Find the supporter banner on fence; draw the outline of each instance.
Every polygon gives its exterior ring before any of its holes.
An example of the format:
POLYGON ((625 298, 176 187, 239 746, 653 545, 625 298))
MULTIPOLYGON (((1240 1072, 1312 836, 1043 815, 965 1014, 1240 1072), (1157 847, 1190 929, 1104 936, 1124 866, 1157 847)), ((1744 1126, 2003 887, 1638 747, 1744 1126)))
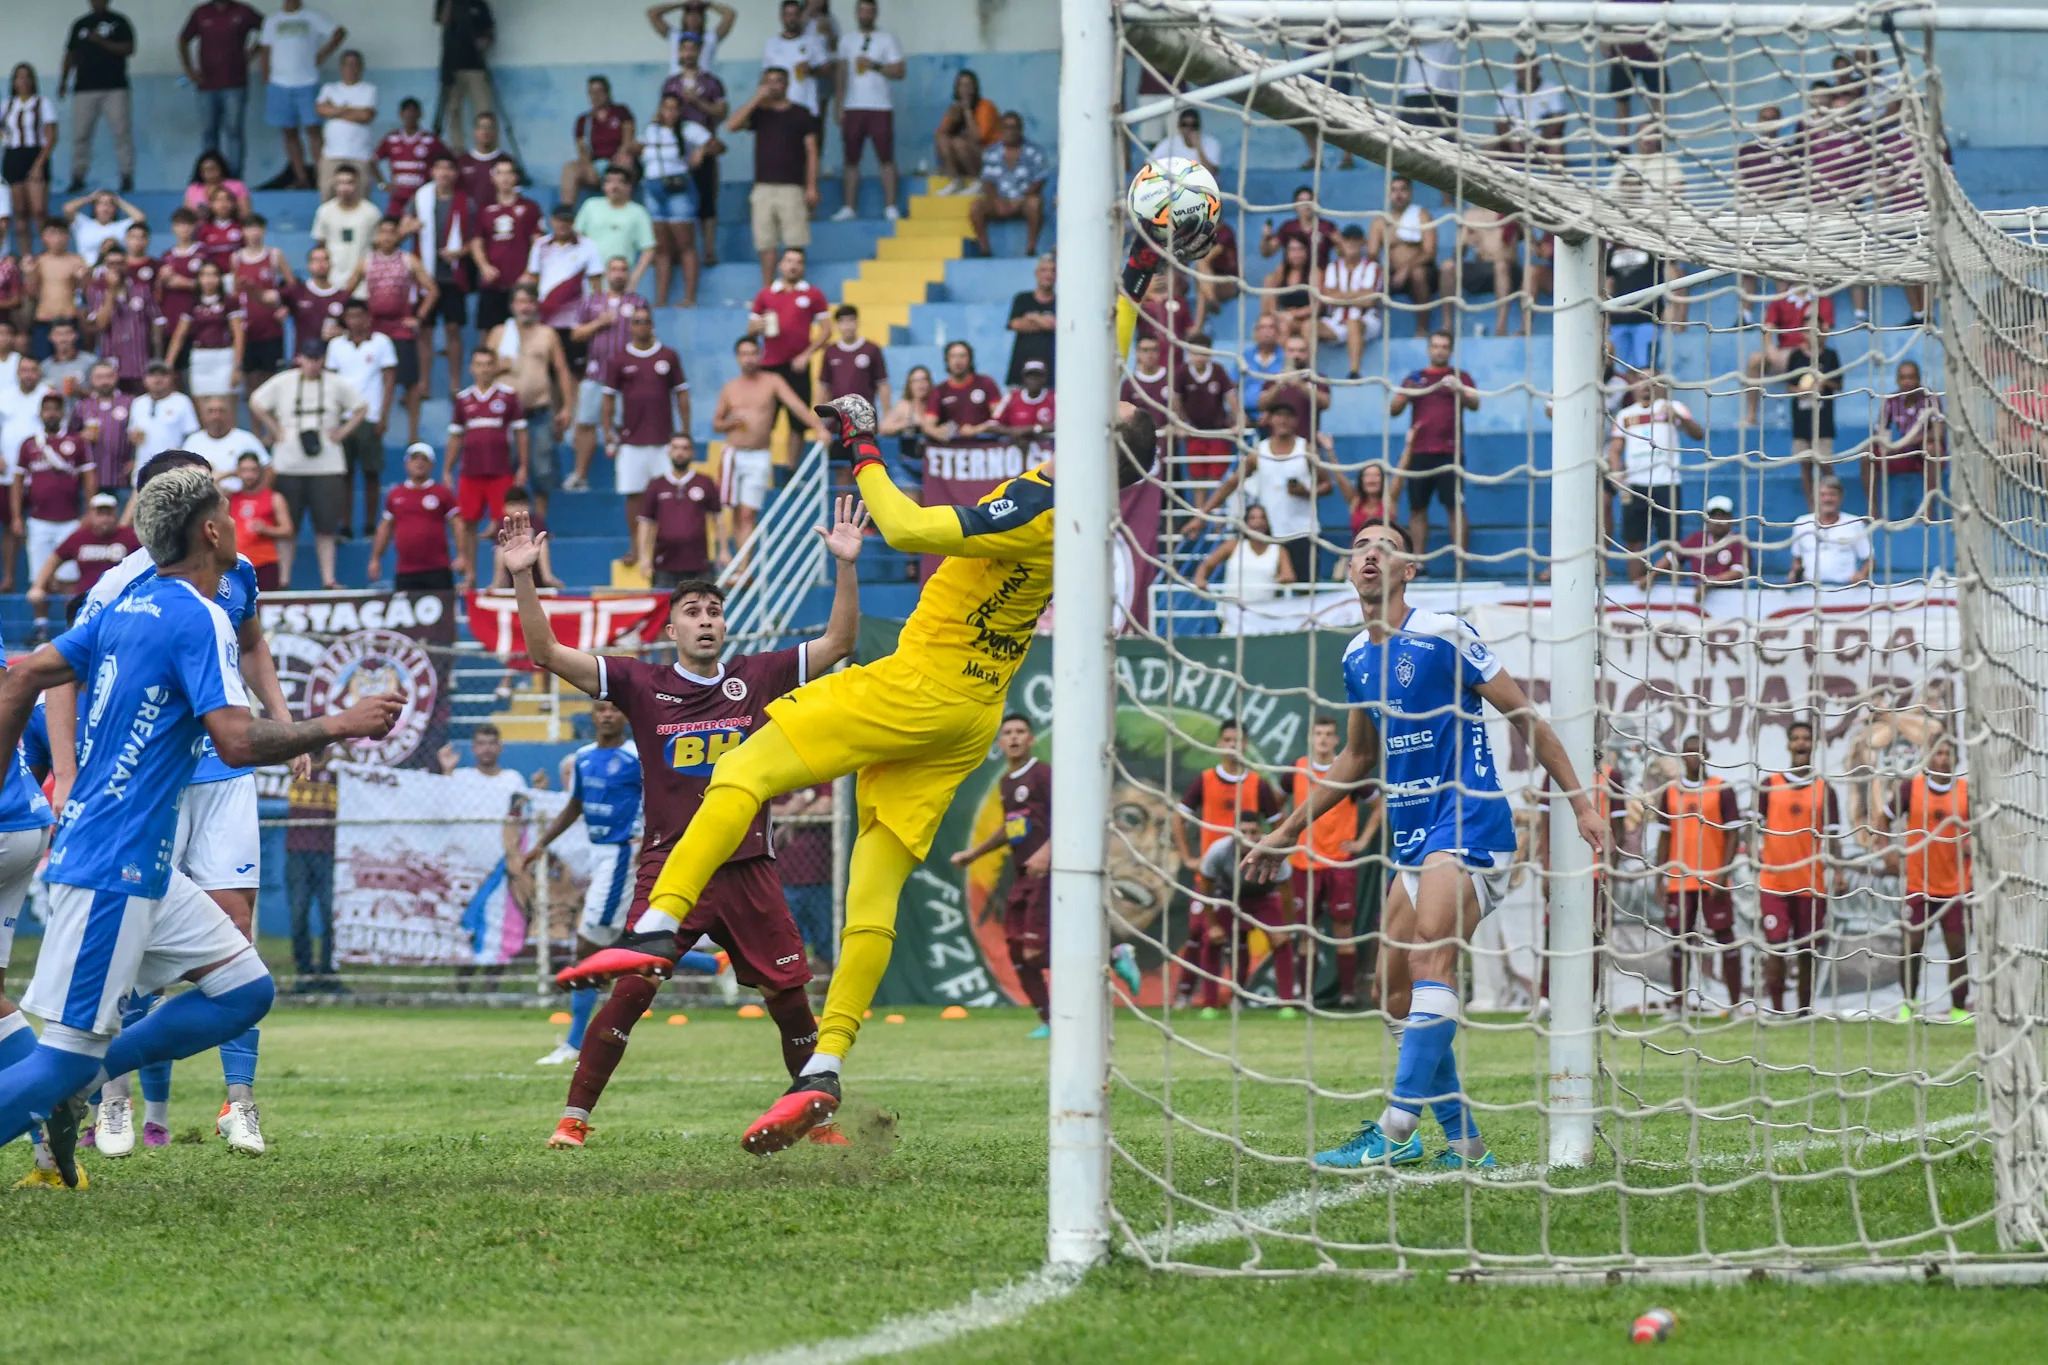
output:
MULTIPOLYGON (((925 505, 974 505, 1004 481, 1053 457, 1051 440, 1024 443, 980 442, 951 445, 926 444, 922 500, 925 505)), ((1127 531, 1114 546, 1113 570, 1116 583, 1116 620, 1120 629, 1145 625, 1149 616, 1148 604, 1162 515, 1163 493, 1158 485, 1143 484, 1122 492, 1120 512, 1127 531)), ((921 579, 928 579, 942 561, 940 556, 921 556, 921 579)))
MULTIPOLYGON (((1783 766, 1785 729, 1794 715, 1811 714, 1822 731, 1815 763, 1838 783, 1852 824, 1876 801, 1870 771, 1900 768, 1933 731, 1950 725, 1961 700, 1958 617, 1949 599, 1897 594, 1815 614, 1811 593, 1749 598, 1750 616, 1716 616, 1692 606, 1617 605, 1609 612, 1602 685, 1624 781, 1633 793, 1662 778, 1646 768, 1651 754, 1671 754, 1688 732, 1706 736, 1711 765, 1746 790, 1758 770, 1783 766)), ((1157 643, 1127 639, 1118 643, 1117 773, 1112 792, 1109 884, 1124 919, 1173 945, 1184 931, 1186 906, 1173 839, 1172 799, 1215 755, 1205 747, 1225 718, 1241 721, 1253 760, 1282 770, 1305 752, 1312 716, 1343 711, 1341 656, 1353 630, 1266 634, 1253 650, 1224 635, 1179 640, 1173 658, 1157 643)), ((1012 870, 1001 854, 959 870, 949 860, 999 825, 1001 760, 993 754, 962 784, 923 866, 914 873, 901 900, 895 948, 881 998, 891 1003, 990 1004, 1024 1001, 1008 962, 1001 913, 1012 870)), ((1456 588, 1415 590, 1411 604, 1464 614, 1542 708, 1549 700, 1551 625, 1547 600, 1521 592, 1460 604, 1456 588)), ((1040 728, 1038 756, 1050 761, 1052 641, 1035 638, 1006 701, 1040 728)), ((1492 716, 1489 726, 1507 790, 1528 822, 1541 772, 1501 719, 1492 716)), ((860 658, 877 658, 894 648, 896 623, 863 622, 860 658)), ((1151 973, 1158 956, 1141 947, 1140 960, 1151 973)), ((1156 972, 1147 983, 1148 1000, 1158 992, 1156 972)))
POLYGON ((260 620, 292 713, 302 719, 344 710, 362 695, 396 690, 406 698, 405 708, 391 734, 381 741, 356 741, 346 747, 349 758, 394 767, 425 767, 445 740, 450 710, 452 648, 456 639, 455 598, 446 592, 276 593, 265 594, 259 601, 260 620))
MULTIPOLYGON (((611 647, 658 643, 668 604, 667 594, 650 592, 590 597, 543 595, 542 604, 557 640, 579 650, 594 651, 611 647)), ((525 644, 514 595, 509 592, 470 593, 468 603, 470 633, 486 650, 520 667, 531 667, 524 659, 525 644)))
POLYGON ((535 938, 544 900, 552 937, 559 942, 570 935, 587 884, 589 847, 581 821, 574 824, 550 847, 545 893, 516 857, 569 800, 566 792, 511 792, 468 769, 451 774, 337 763, 337 810, 334 914, 336 954, 344 962, 381 965, 494 965, 512 961, 535 938))

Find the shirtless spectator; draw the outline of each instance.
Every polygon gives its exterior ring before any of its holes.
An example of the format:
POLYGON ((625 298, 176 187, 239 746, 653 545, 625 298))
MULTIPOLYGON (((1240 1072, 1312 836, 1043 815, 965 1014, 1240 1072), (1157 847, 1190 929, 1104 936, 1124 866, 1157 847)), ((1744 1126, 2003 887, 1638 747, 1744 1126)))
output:
POLYGON ((1382 263, 1387 293, 1405 292, 1413 304, 1417 336, 1429 331, 1429 305, 1434 301, 1440 225, 1414 202, 1412 181, 1398 175, 1389 182, 1386 209, 1373 223, 1368 235, 1367 256, 1382 263))
POLYGON ((1490 290, 1496 298, 1494 335, 1507 336, 1509 309, 1518 287, 1521 270, 1517 250, 1519 226, 1495 210, 1470 205, 1459 217, 1452 256, 1440 264, 1439 292, 1443 302, 1443 328, 1458 331, 1460 301, 1464 293, 1480 294, 1490 290))
POLYGON ((522 282, 512 293, 512 317, 486 335, 485 344, 499 356, 499 381, 511 385, 520 400, 529 427, 529 488, 537 515, 546 517, 548 493, 556 484, 556 447, 567 430, 576 387, 559 334, 542 319, 537 286, 522 282))
POLYGON ((721 388, 711 426, 725 441, 720 479, 720 499, 733 513, 732 544, 743 545, 752 530, 773 480, 772 459, 769 444, 778 410, 787 408, 793 422, 805 427, 814 441, 829 439, 815 417, 781 376, 761 367, 759 342, 744 335, 733 346, 739 374, 721 388))
POLYGON ((29 259, 25 271, 26 288, 35 300, 30 353, 43 360, 51 354, 50 332, 58 323, 69 322, 75 327, 80 323, 80 298, 89 278, 90 269, 84 258, 72 249, 69 225, 59 218, 46 220, 41 231, 44 252, 29 259))

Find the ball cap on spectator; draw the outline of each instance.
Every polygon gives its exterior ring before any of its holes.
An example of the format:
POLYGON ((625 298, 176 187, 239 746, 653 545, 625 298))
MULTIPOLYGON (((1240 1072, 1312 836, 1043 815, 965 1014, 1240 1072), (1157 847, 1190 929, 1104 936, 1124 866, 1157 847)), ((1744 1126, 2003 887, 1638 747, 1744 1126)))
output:
POLYGON ((119 505, 118 500, 113 494, 103 492, 95 495, 89 502, 89 507, 96 508, 117 509, 119 505))
POLYGON ((1021 372, 1039 371, 1043 373, 1049 371, 1045 362, 1033 359, 1026 361, 1021 368, 1021 372))
POLYGON ((431 460, 435 458, 435 453, 433 449, 428 443, 421 441, 409 444, 405 451, 405 458, 409 459, 416 455, 421 455, 431 460))
POLYGON ((1735 510, 1733 501, 1725 495, 1717 495, 1708 499, 1705 505, 1705 512, 1709 515, 1717 515, 1732 516, 1735 510))

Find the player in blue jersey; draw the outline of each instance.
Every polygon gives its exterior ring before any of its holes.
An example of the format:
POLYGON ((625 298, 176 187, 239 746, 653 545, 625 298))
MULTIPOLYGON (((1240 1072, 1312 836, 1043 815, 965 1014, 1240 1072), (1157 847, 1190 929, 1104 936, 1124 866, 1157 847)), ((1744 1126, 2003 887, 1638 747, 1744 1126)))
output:
MULTIPOLYGON (((255 901, 260 882, 260 830, 254 772, 231 768, 220 760, 209 740, 181 807, 173 860, 223 910, 253 943, 255 901)), ((215 601, 228 616, 240 649, 242 678, 272 720, 289 724, 291 717, 257 613, 258 590, 253 565, 243 556, 221 579, 215 601)), ((253 1089, 257 1067, 259 1033, 253 1031, 224 1045, 220 1055, 227 1095, 216 1120, 216 1129, 234 1151, 261 1156, 264 1145, 253 1089)), ((146 549, 135 551, 101 578, 87 595, 76 621, 88 620, 157 572, 146 549)), ((145 465, 137 486, 169 470, 188 466, 198 458, 166 452, 145 465)), ((145 1079, 145 1096, 152 1113, 168 1108, 168 1073, 145 1079)), ((111 1118, 118 1126, 128 1099, 128 1077, 118 1077, 103 1099, 115 1103, 111 1118)), ((132 1127, 126 1134, 116 1126, 111 1147, 99 1133, 101 1148, 114 1157, 132 1150, 132 1127)), ((123 1017, 131 1022, 153 1006, 153 999, 131 1002, 123 1017)), ((294 774, 303 778, 310 772, 310 760, 301 758, 294 763, 294 774)), ((145 1132, 148 1142, 168 1135, 152 1132, 146 1119, 145 1132)))
POLYGON ((1349 1142, 1315 1157, 1318 1166, 1337 1168, 1409 1164, 1423 1159, 1419 1114, 1431 1106, 1450 1145, 1436 1161, 1446 1167, 1494 1165, 1462 1094, 1453 1046, 1461 1007, 1454 974, 1458 948, 1503 894, 1516 842, 1509 803, 1501 791, 1497 758, 1486 737, 1485 708, 1489 703, 1519 731, 1559 792, 1568 792, 1581 835, 1598 850, 1606 828, 1555 733, 1470 625, 1456 616, 1409 607, 1404 594, 1417 569, 1408 538, 1398 526, 1370 521, 1354 537, 1348 577, 1362 604, 1366 626, 1347 646, 1342 667, 1351 711, 1348 741, 1321 782, 1244 860, 1247 877, 1278 875, 1311 822, 1377 772, 1393 840, 1394 876, 1385 900, 1383 1005, 1399 1034, 1399 1059, 1389 1102, 1377 1121, 1367 1121, 1349 1142))
POLYGON ((344 712, 290 725, 253 717, 241 681, 236 633, 216 601, 220 579, 237 564, 234 523, 225 497, 204 469, 175 469, 154 479, 135 497, 135 525, 158 571, 101 611, 6 671, 0 682, 0 754, 16 747, 40 691, 90 679, 77 777, 48 860, 50 918, 37 969, 21 1008, 46 1020, 36 1049, 0 1073, 0 1145, 45 1121, 60 1177, 68 1187, 79 1183, 73 1148, 86 1094, 114 1075, 218 1046, 252 1028, 269 1009, 275 988, 258 954, 220 907, 172 864, 179 808, 206 738, 234 766, 280 763, 340 739, 386 735, 403 705, 395 695, 366 698, 344 712), (132 989, 158 990, 182 978, 197 986, 119 1034, 121 1001, 132 989))
MULTIPOLYGON (((28 1057, 37 1043, 26 1017, 5 994, 5 978, 16 926, 55 819, 38 781, 29 770, 26 756, 18 745, 0 783, 0 1070, 28 1057)), ((55 1161, 46 1143, 38 1141, 36 1167, 20 1186, 62 1185, 55 1161)))

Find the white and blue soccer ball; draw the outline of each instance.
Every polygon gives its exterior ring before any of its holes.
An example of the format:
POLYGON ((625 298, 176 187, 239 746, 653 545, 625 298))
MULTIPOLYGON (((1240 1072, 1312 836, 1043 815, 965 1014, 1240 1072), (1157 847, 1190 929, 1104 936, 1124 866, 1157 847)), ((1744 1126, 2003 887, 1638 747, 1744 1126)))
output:
POLYGON ((1127 206, 1134 225, 1157 250, 1188 266, 1205 257, 1213 247, 1222 209, 1220 191, 1211 173, 1198 162, 1177 157, 1147 163, 1135 174, 1127 194, 1127 206))

